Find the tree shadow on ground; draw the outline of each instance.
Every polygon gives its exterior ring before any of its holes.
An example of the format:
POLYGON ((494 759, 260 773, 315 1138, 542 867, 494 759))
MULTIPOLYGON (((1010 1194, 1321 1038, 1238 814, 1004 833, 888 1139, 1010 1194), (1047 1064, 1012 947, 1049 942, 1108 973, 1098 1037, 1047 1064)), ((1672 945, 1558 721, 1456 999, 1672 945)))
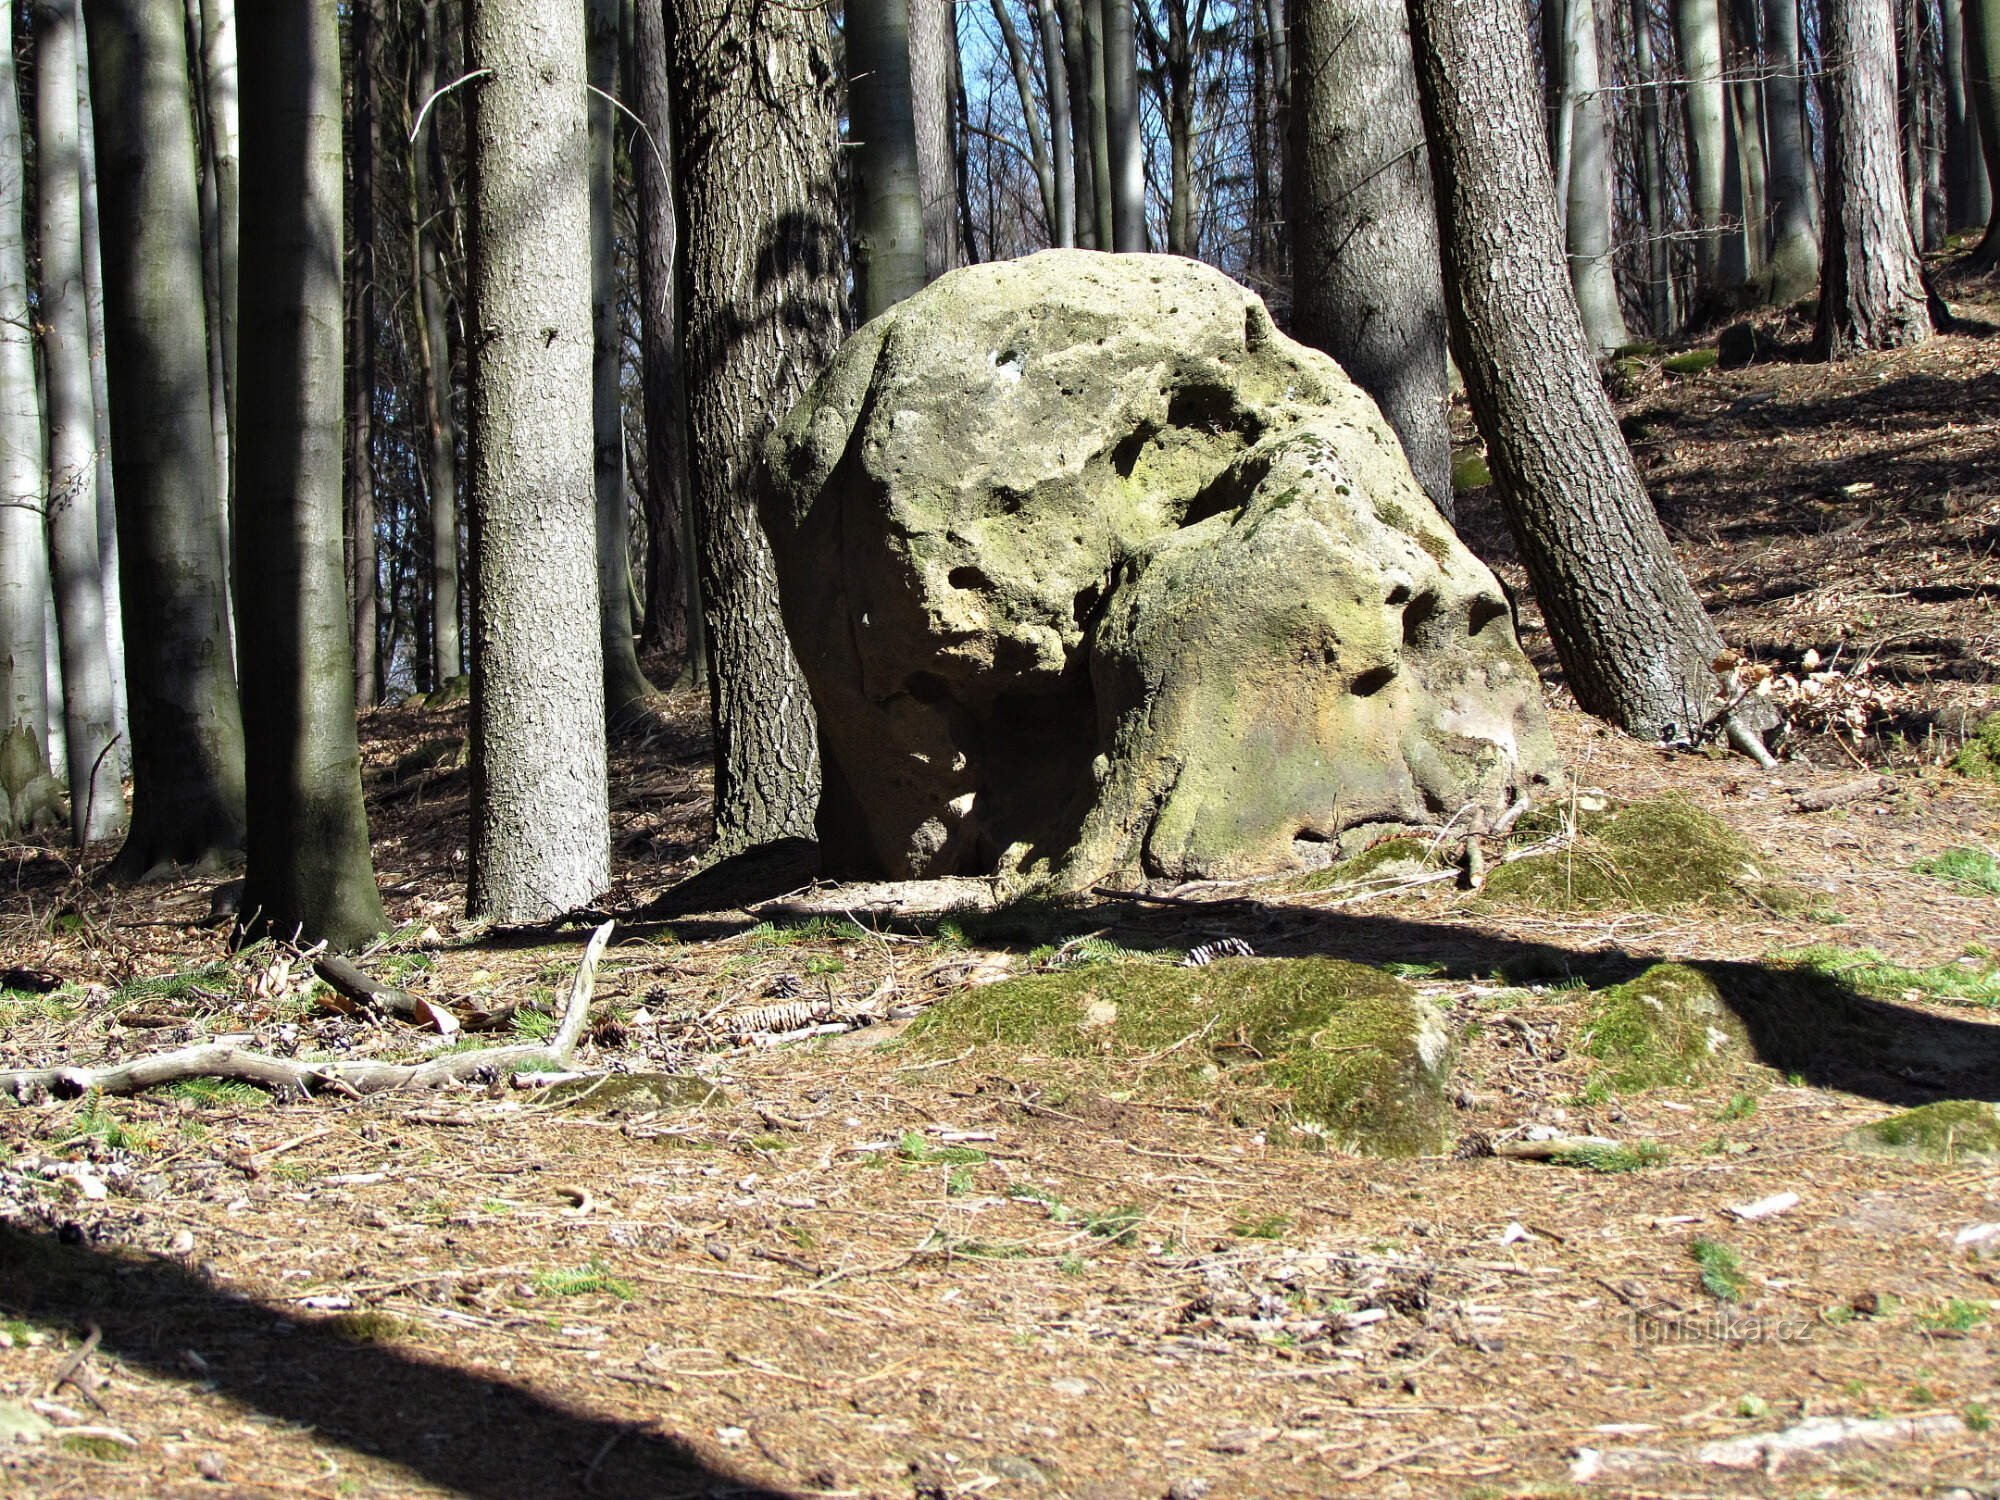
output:
POLYGON ((165 1258, 70 1241, 77 1231, 0 1225, 0 1307, 38 1323, 99 1326, 105 1352, 169 1378, 187 1379, 196 1353, 206 1386, 249 1409, 314 1430, 316 1437, 402 1466, 440 1489, 482 1500, 564 1500, 587 1494, 634 1500, 719 1496, 785 1500, 786 1492, 768 1489, 712 1466, 684 1444, 643 1425, 562 1405, 509 1378, 481 1374, 414 1351, 342 1339, 336 1323, 310 1320, 215 1286, 194 1271, 165 1258))
MULTIPOLYGON (((977 942, 1024 948, 1098 931, 1132 947, 1187 946, 1225 936, 1240 936, 1266 957, 1330 956, 1372 965, 1425 964, 1440 978, 1466 980, 1500 977, 1511 983, 1581 979, 1595 988, 1622 982, 1664 959, 1623 948, 1580 949, 1489 932, 1468 926, 1387 915, 1318 910, 1251 899, 1213 903, 1206 913, 1185 906, 1147 910, 1093 906, 1022 908, 1012 928, 1007 909, 968 922, 977 942)), ((1905 1108, 1946 1098, 2000 1101, 2000 1023, 1950 1017, 1868 996, 1836 976, 1783 962, 1698 959, 1681 960, 1706 975, 1746 1029, 1759 1062, 1818 1086, 1905 1108)))

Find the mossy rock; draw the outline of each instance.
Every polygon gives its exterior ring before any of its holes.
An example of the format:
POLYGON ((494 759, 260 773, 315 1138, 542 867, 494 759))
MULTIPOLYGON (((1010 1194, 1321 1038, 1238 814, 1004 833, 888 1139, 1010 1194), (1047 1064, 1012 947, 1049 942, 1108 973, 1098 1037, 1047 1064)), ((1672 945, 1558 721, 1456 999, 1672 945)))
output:
POLYGON ((1213 1098, 1238 1121, 1273 1118, 1290 1123, 1307 1144, 1388 1158, 1440 1153, 1454 1135, 1445 1090, 1456 1047, 1438 1012, 1410 986, 1373 968, 1337 960, 1311 958, 1294 960, 1232 959, 1197 968, 1126 963, 1033 975, 961 993, 934 1006, 911 1026, 910 1040, 923 1051, 959 1051, 972 1044, 1017 1050, 1024 1057, 1062 1062, 1066 1074, 1102 1068, 1105 1079, 1186 1097, 1213 1098))
MULTIPOLYGON (((1554 911, 1648 910, 1663 911, 1705 906, 1790 910, 1800 898, 1734 831, 1707 812, 1677 797, 1637 802, 1577 820, 1576 837, 1565 847, 1498 865, 1488 877, 1483 892, 1490 901, 1554 911)), ((1520 833, 1556 832, 1562 824, 1559 812, 1551 810, 1523 818, 1520 833)))
POLYGON ((1947 1165, 2000 1162, 2000 1107, 1986 1102, 1956 1100, 1939 1102, 1909 1110, 1849 1131, 1842 1141, 1849 1148, 1868 1154, 1887 1155, 1947 1165))
POLYGON ((1390 838, 1367 848, 1351 857, 1305 875, 1292 882, 1292 889, 1320 891, 1401 875, 1416 875, 1436 866, 1435 851, 1431 841, 1412 838, 1390 838))
POLYGON ((550 1086, 540 1097, 545 1102, 571 1111, 613 1115, 664 1110, 690 1110, 731 1102, 726 1090, 710 1080, 693 1075, 648 1072, 566 1080, 550 1086))
POLYGON ((1949 763, 1950 769, 1962 775, 1985 780, 2000 782, 2000 714, 1994 714, 1980 723, 1949 763))
POLYGON ((1580 1047, 1586 1054, 1605 1065, 1605 1079, 1617 1089, 1630 1091, 1691 1084, 1721 1067, 1747 1058, 1749 1039, 1743 1023, 1725 1003, 1714 982, 1706 974, 1685 965, 1666 963, 1652 966, 1633 979, 1598 993, 1592 999, 1580 1047))
POLYGON ((439 709, 470 701, 470 674, 461 674, 445 680, 433 691, 424 698, 424 707, 431 709, 439 709))
POLYGON ((1719 359, 1719 352, 1711 347, 1685 351, 1668 357, 1661 362, 1662 369, 1672 375, 1690 377, 1704 373, 1715 367, 1719 359))

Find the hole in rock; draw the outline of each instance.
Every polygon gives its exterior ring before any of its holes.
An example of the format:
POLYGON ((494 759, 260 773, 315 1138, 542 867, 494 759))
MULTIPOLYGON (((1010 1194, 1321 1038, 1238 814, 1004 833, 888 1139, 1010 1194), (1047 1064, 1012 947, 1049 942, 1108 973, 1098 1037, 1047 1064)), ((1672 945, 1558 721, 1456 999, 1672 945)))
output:
POLYGON ((1157 429, 1149 425, 1142 425, 1117 443, 1112 452, 1112 462, 1115 472, 1122 478, 1131 479, 1146 448, 1157 436, 1157 429))
POLYGON ((1072 606, 1073 619, 1080 626, 1086 625, 1096 612, 1104 596, 1104 589, 1102 583, 1093 583, 1078 591, 1073 597, 1072 606))
POLYGON ((1351 686, 1351 692, 1356 696, 1364 697, 1371 696, 1387 686, 1399 674, 1396 665, 1384 665, 1369 669, 1357 675, 1351 686))
POLYGON ((991 588, 991 580, 981 569, 968 565, 962 565, 952 569, 948 575, 948 582, 954 589, 969 590, 991 588))
POLYGON ((1510 613, 1504 600, 1486 596, 1478 596, 1471 603, 1468 615, 1468 634, 1476 636, 1495 620, 1505 617, 1510 613))
POLYGON ((1401 582, 1391 588, 1384 601, 1386 606, 1397 607, 1406 604, 1412 596, 1412 592, 1409 586, 1401 582))
POLYGON ((927 705, 934 705, 944 701, 950 696, 948 686, 941 677, 926 671, 919 671, 910 674, 905 680, 904 689, 917 702, 927 705))
POLYGON ((1426 590, 1408 603, 1403 612, 1403 637, 1406 645, 1415 644, 1436 615, 1441 604, 1436 592, 1426 590))

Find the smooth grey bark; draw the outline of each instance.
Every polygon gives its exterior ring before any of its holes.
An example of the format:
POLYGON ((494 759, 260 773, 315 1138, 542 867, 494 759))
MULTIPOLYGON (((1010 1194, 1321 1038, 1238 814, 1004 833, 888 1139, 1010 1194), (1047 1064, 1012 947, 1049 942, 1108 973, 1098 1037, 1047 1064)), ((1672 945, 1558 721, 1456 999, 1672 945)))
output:
POLYGON ((162 864, 208 864, 241 848, 244 814, 243 738, 236 683, 226 643, 227 590, 218 530, 218 484, 213 463, 207 356, 200 297, 201 256, 184 30, 179 12, 154 0, 85 0, 102 220, 121 229, 104 237, 105 323, 134 780, 131 829, 109 872, 113 878, 140 878, 162 864))
POLYGON ((1037 104, 1030 62, 1008 8, 1008 0, 990 0, 990 8, 1000 32, 1015 85, 1029 146, 1029 158, 1036 177, 1044 214, 1052 242, 1056 242, 1060 232, 1056 181, 1047 136, 1044 132, 1037 104))
POLYGON ((672 601, 678 604, 685 661, 681 684, 706 691, 709 671, 707 638, 702 613, 687 462, 687 410, 680 351, 677 276, 679 230, 671 164, 673 157, 672 99, 664 12, 660 0, 637 0, 633 24, 637 109, 646 126, 645 138, 634 147, 638 200, 641 369, 641 390, 645 419, 650 533, 647 631, 652 642, 672 644, 665 621, 655 617, 672 601))
POLYGON ((631 593, 630 508, 625 474, 621 376, 622 334, 615 260, 615 143, 617 119, 609 97, 616 94, 619 76, 619 0, 587 0, 587 56, 592 93, 587 106, 590 137, 590 266, 593 330, 593 460, 599 615, 607 723, 620 729, 642 720, 655 690, 642 671, 637 657, 631 593))
POLYGON ((356 704, 363 709, 375 706, 380 687, 377 520, 373 445, 373 399, 375 391, 376 183, 377 108, 373 42, 377 0, 354 0, 350 11, 353 104, 350 213, 353 226, 353 277, 349 289, 350 318, 344 503, 356 704))
POLYGON ((1420 92, 1438 197, 1453 346, 1495 474, 1498 490, 1570 686, 1582 707, 1650 740, 1684 741, 1701 732, 1716 708, 1712 665, 1722 644, 1672 553, 1605 395, 1561 259, 1561 244, 1527 39, 1518 11, 1483 0, 1407 0, 1420 92))
POLYGON ((1673 281, 1664 133, 1661 116, 1661 81, 1654 48, 1652 12, 1648 0, 1632 0, 1629 14, 1637 79, 1637 170, 1647 236, 1647 284, 1644 298, 1654 336, 1667 336, 1677 323, 1675 286, 1673 281))
MULTIPOLYGON (((461 674, 458 508, 457 422, 453 404, 450 342, 436 216, 440 211, 433 183, 434 127, 411 146, 411 213, 418 316, 416 346, 424 407, 431 574, 431 681, 434 688, 461 674)), ((435 90, 441 18, 439 0, 428 0, 422 10, 413 74, 413 106, 420 109, 435 90)))
POLYGON ((1060 26, 1062 67, 1066 71, 1074 178, 1075 245, 1080 248, 1101 248, 1098 233, 1098 183, 1093 146, 1092 105, 1092 72, 1084 18, 1085 0, 1053 0, 1060 26))
POLYGON ((1334 357, 1381 406, 1426 492, 1446 517, 1453 515, 1445 306, 1438 245, 1438 229, 1403 0, 1318 0, 1299 9, 1292 41, 1292 133, 1286 170, 1292 197, 1293 334, 1334 357))
POLYGON ((1109 108, 1106 41, 1104 32, 1105 0, 1080 0, 1081 23, 1088 88, 1083 118, 1086 123, 1095 195, 1094 247, 1111 252, 1117 248, 1115 198, 1119 189, 1114 177, 1109 130, 1109 108))
POLYGON ((246 871, 238 928, 245 938, 269 933, 303 945, 323 941, 337 949, 357 948, 388 925, 374 877, 360 775, 343 551, 343 179, 339 28, 332 6, 251 4, 241 17, 244 49, 258 64, 244 75, 243 104, 252 127, 243 140, 240 202, 256 233, 239 279, 241 325, 259 332, 242 346, 237 410, 239 651, 248 757, 246 871))
POLYGON ((1821 358, 1836 359, 1852 353, 1917 344, 1932 333, 1926 292, 1907 210, 1898 127, 1895 34, 1891 0, 1824 0, 1823 54, 1826 61, 1827 172, 1821 296, 1814 348, 1821 358))
POLYGON ((1106 133, 1109 170, 1113 247, 1119 253, 1138 253, 1147 250, 1147 231, 1145 218, 1143 150, 1140 133, 1134 0, 1100 0, 1103 28, 1106 133))
MULTIPOLYGON (((233 574, 234 550, 231 541, 232 518, 230 497, 233 469, 231 454, 231 414, 226 368, 228 359, 222 272, 222 218, 210 131, 207 76, 200 57, 203 34, 200 0, 183 0, 186 42, 191 60, 190 85, 199 156, 196 178, 200 217, 210 416, 218 502, 218 524, 226 578, 233 574)), ((224 627, 231 636, 231 652, 234 660, 234 612, 225 612, 224 627)))
POLYGON ((234 0, 199 0, 200 42, 205 165, 213 175, 217 236, 219 343, 226 405, 232 432, 236 382, 240 232, 240 148, 238 51, 234 0))
POLYGON ((1819 228, 1816 222, 1811 161, 1804 131, 1802 64, 1799 34, 1799 0, 1765 0, 1766 116, 1769 139, 1769 206, 1772 222, 1772 250, 1765 270, 1768 301, 1787 305, 1811 293, 1819 278, 1819 228))
POLYGON ((79 137, 76 42, 79 24, 75 0, 44 0, 36 21, 36 112, 40 278, 48 442, 48 543, 64 686, 62 704, 71 806, 71 838, 76 847, 123 833, 125 816, 120 763, 110 752, 117 731, 99 553, 96 432, 82 248, 82 171, 79 137))
POLYGON ((1736 182, 1743 225, 1743 246, 1746 280, 1759 279, 1765 266, 1770 226, 1763 67, 1758 41, 1760 0, 1726 0, 1725 31, 1727 66, 1733 75, 1729 88, 1731 137, 1737 166, 1736 182))
POLYGON ((1063 62, 1062 33, 1055 0, 1035 0, 1042 47, 1043 82, 1048 102, 1048 132, 1052 174, 1055 217, 1051 225, 1052 244, 1059 248, 1074 248, 1077 242, 1077 185, 1073 155, 1073 130, 1068 75, 1063 62))
POLYGON ((910 74, 908 0, 848 0, 845 22, 851 169, 854 201, 854 277, 860 320, 869 321, 925 285, 923 211, 910 74))
POLYGON ((811 704, 778 609, 775 566, 756 511, 763 438, 829 359, 842 339, 841 236, 826 10, 816 2, 751 9, 729 0, 669 0, 666 7, 682 232, 682 332, 696 529, 706 618, 712 644, 711 709, 716 749, 716 854, 727 856, 774 840, 813 836, 821 770, 811 704), (741 65, 746 56, 762 60, 755 73, 741 65))
POLYGON ((1565 234, 1570 276, 1589 339, 1600 354, 1616 349, 1629 341, 1615 278, 1612 256, 1612 177, 1608 115, 1599 58, 1596 0, 1567 0, 1567 33, 1563 45, 1565 93, 1569 114, 1565 234))
MULTIPOLYGON (((0 58, 0 207, 0 310, 0 405, 0 736, 17 725, 31 731, 39 755, 46 756, 50 729, 44 613, 48 591, 42 417, 29 305, 21 207, 26 200, 26 175, 11 44, 0 58)), ((13 5, 3 12, 12 38, 13 5)))
POLYGON ((958 44, 954 0, 909 0, 909 60, 924 240, 924 269, 927 282, 965 263, 958 223, 955 162, 951 127, 958 44))
POLYGON ((583 905, 604 889, 609 877, 608 797, 594 518, 589 175, 585 0, 466 0, 467 70, 489 70, 472 88, 469 112, 470 195, 468 503, 473 561, 471 752, 472 816, 470 911, 500 921, 539 920, 583 905))
POLYGON ((1965 15, 1960 0, 1940 0, 1943 30, 1943 55, 1946 123, 1945 128, 1947 167, 1947 225, 1951 229, 1986 225, 1991 211, 1991 186, 1980 146, 1978 121, 1971 104, 1965 56, 1965 15))
POLYGON ((131 751, 121 598, 119 583, 115 493, 104 338, 104 291, 99 229, 96 154, 88 84, 87 41, 80 23, 76 31, 82 267, 87 323, 87 346, 92 397, 100 595, 104 602, 107 655, 112 680, 114 725, 118 737, 112 757, 122 776, 131 770, 131 751))
POLYGON ((1730 165, 1728 145, 1728 107, 1723 76, 1719 0, 1673 0, 1674 23, 1683 72, 1687 79, 1686 110, 1688 127, 1689 187, 1696 227, 1701 232, 1696 244, 1698 280, 1703 293, 1713 295, 1724 287, 1725 237, 1735 231, 1724 224, 1730 165))
POLYGON ((2000 264, 2000 0, 1965 0, 1964 21, 1967 83, 1990 186, 1988 227, 1972 259, 1972 265, 1986 270, 2000 264))

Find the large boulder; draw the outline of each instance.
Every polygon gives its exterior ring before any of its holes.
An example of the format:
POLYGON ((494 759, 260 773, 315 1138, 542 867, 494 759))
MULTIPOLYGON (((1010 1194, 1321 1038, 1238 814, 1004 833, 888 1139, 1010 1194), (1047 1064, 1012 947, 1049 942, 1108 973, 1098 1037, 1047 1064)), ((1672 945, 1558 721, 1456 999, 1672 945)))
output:
POLYGON ((1280 335, 1260 299, 1212 269, 1178 258, 1057 251, 952 273, 857 332, 770 439, 763 513, 777 560, 784 616, 817 708, 825 781, 819 828, 829 870, 913 878, 982 873, 1041 874, 1074 888, 1114 875, 1231 877, 1321 862, 1346 832, 1492 816, 1550 778, 1556 765, 1537 678, 1521 653, 1498 581, 1456 538, 1425 496, 1380 412, 1331 359, 1280 335))

